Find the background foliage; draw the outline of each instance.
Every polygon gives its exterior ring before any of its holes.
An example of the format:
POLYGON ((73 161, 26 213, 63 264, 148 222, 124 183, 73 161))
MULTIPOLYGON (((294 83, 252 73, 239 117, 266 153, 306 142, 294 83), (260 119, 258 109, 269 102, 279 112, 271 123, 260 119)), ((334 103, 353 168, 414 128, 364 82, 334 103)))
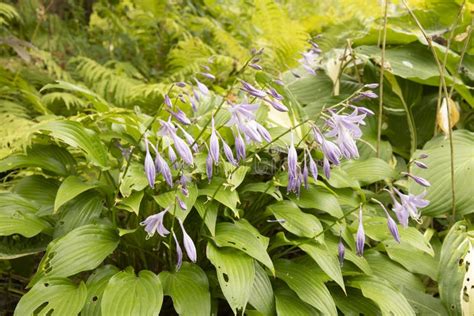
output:
MULTIPOLYGON (((285 192, 286 176, 284 168, 273 169, 281 148, 289 144, 289 134, 275 143, 277 152, 249 149, 254 153, 235 174, 223 166, 210 184, 205 177, 204 157, 198 155, 189 197, 183 198, 188 210, 174 215, 182 220, 197 246, 198 263, 184 262, 179 272, 175 268, 174 241, 156 236, 148 240, 139 222, 175 202, 175 193, 160 180, 154 189, 149 188, 143 168, 144 151, 143 132, 159 129, 153 117, 169 117, 161 107, 164 96, 176 80, 190 82, 207 65, 217 79, 206 82, 213 92, 196 115, 189 131, 196 137, 220 101, 236 99, 236 77, 265 86, 275 77, 285 81, 280 91, 289 102, 297 121, 319 118, 323 109, 348 100, 366 84, 380 81, 384 6, 376 1, 349 0, 313 1, 228 0, 172 1, 54 1, 22 0, 0 4, 0 170, 3 181, 0 196, 0 309, 7 314, 104 315, 135 315, 162 314, 198 315, 242 313, 249 315, 334 315, 338 314, 453 315, 472 314, 472 252, 473 234, 474 124, 474 47, 471 40, 473 3, 469 1, 426 0, 407 3, 421 25, 421 29, 402 2, 389 3, 383 81, 382 137, 377 143, 378 99, 359 102, 377 113, 367 121, 359 148, 361 157, 333 169, 331 178, 312 182, 299 198, 285 192), (396 243, 388 233, 383 211, 369 200, 374 197, 389 206, 390 196, 380 189, 389 182, 417 194, 420 187, 400 176, 421 153, 428 153, 426 170, 413 168, 412 172, 432 182, 427 195, 430 205, 422 210, 423 221, 400 229, 401 243, 396 243), (443 79, 453 102, 453 118, 460 114, 450 138, 440 131, 436 118, 443 96, 443 79), (313 37, 323 52, 315 65, 317 76, 308 76, 298 61, 313 37), (364 257, 355 256, 356 212, 361 203, 365 204, 364 223, 367 240, 364 257), (239 70, 252 56, 251 49, 265 48, 259 63, 265 71, 239 70), (341 268, 336 256, 340 234, 346 245, 346 260, 341 268)), ((293 125, 289 117, 263 112, 258 114, 268 125, 274 139, 293 125)))

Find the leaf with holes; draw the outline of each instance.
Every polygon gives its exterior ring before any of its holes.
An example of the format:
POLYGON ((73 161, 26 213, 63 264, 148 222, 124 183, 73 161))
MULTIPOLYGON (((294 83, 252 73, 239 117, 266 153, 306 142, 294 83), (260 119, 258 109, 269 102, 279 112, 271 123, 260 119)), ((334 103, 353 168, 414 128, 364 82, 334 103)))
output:
POLYGON ((104 291, 111 277, 118 273, 120 271, 117 267, 110 265, 106 265, 95 270, 89 277, 86 283, 87 289, 87 299, 81 314, 89 316, 101 316, 101 304, 104 291))

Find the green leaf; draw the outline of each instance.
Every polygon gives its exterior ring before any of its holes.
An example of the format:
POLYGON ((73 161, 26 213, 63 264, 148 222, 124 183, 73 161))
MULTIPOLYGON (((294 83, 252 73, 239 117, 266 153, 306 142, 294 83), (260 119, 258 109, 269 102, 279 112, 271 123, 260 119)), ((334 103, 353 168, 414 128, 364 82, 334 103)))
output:
POLYGON ((201 189, 200 187, 198 195, 200 196, 204 195, 219 202, 224 205, 231 209, 236 217, 238 217, 237 203, 240 203, 239 197, 236 191, 232 191, 228 190, 223 186, 224 180, 218 178, 214 178, 212 182, 203 186, 201 189))
POLYGON ((44 282, 38 283, 26 294, 22 297, 15 310, 14 315, 22 316, 25 315, 76 315, 80 312, 85 302, 87 294, 87 289, 84 283, 82 281, 78 286, 65 278, 51 278, 44 282))
POLYGON ((184 196, 180 190, 175 190, 164 193, 153 197, 158 204, 162 207, 165 208, 169 207, 171 215, 172 214, 180 220, 184 221, 189 213, 192 209, 196 201, 198 195, 198 191, 197 187, 194 183, 188 185, 188 196, 184 196), (182 210, 179 205, 176 204, 176 197, 180 198, 185 204, 187 208, 186 210, 182 210))
POLYGON ((299 248, 309 255, 329 277, 333 280, 345 291, 344 281, 342 275, 340 264, 336 255, 330 252, 325 245, 322 245, 315 242, 310 243, 306 243, 299 245, 299 248))
POLYGON ((28 176, 22 178, 18 181, 13 189, 13 191, 30 202, 35 204, 39 206, 38 216, 51 215, 53 211, 54 202, 59 186, 59 182, 54 179, 44 177, 40 175, 34 175, 28 176))
POLYGON ((5 172, 5 171, 19 168, 32 167, 40 168, 46 171, 52 172, 62 176, 67 176, 73 168, 75 161, 71 154, 66 149, 53 145, 45 145, 35 144, 30 148, 28 149, 26 154, 19 153, 11 155, 0 162, 0 172, 5 172))
POLYGON ((9 260, 18 258, 34 254, 36 254, 45 250, 47 246, 51 241, 51 237, 43 234, 39 234, 32 238, 28 238, 21 236, 16 236, 0 237, 0 260, 9 260))
MULTIPOLYGON (((413 174, 427 179, 432 185, 427 190, 426 198, 431 203, 426 207, 421 209, 422 215, 433 216, 444 216, 447 210, 451 209, 451 175, 450 152, 449 140, 441 135, 426 143, 422 151, 414 152, 413 159, 417 158, 422 152, 430 156, 422 161, 428 165, 429 169, 422 169, 415 167, 411 170, 413 174)), ((460 216, 474 212, 472 205, 472 198, 473 194, 472 185, 472 180, 474 176, 474 134, 465 130, 457 130, 452 133, 453 138, 454 160, 454 170, 456 205, 456 214, 460 216)), ((420 193, 425 189, 413 181, 410 181, 409 192, 416 194, 420 193)))
POLYGON ((310 305, 302 301, 292 290, 288 289, 278 289, 275 294, 275 299, 277 315, 282 316, 299 316, 318 315, 320 314, 317 309, 314 308, 310 305))
POLYGON ((242 193, 251 192, 258 192, 267 194, 273 197, 277 200, 279 201, 283 200, 283 198, 281 193, 278 188, 273 183, 269 183, 257 182, 255 183, 249 183, 244 186, 241 191, 242 193))
POLYGON ((63 120, 65 121, 53 121, 47 122, 38 126, 38 130, 49 131, 52 137, 57 138, 69 145, 76 148, 80 148, 85 153, 87 158, 94 164, 104 168, 108 166, 108 158, 106 149, 95 132, 87 129, 77 122, 63 120))
POLYGON ((273 289, 270 280, 263 267, 255 261, 255 277, 254 282, 251 293, 249 299, 249 303, 259 312, 264 315, 275 315, 275 305, 273 289))
POLYGON ((217 202, 213 201, 207 201, 205 202, 203 198, 198 198, 195 203, 194 206, 205 223, 211 233, 212 236, 216 235, 215 234, 215 230, 218 212, 219 205, 217 202))
MULTIPOLYGON (((356 266, 363 272, 368 275, 372 275, 372 270, 369 264, 365 258, 366 257, 357 256, 355 252, 349 248, 345 247, 345 256, 344 260, 350 261, 352 263, 356 266)), ((332 256, 337 256, 338 254, 338 240, 334 240, 330 237, 329 236, 325 236, 325 240, 324 241, 327 246, 328 250, 334 255, 332 256)))
POLYGON ((417 315, 429 315, 438 316, 449 315, 445 307, 442 303, 440 299, 432 296, 421 291, 414 290, 404 286, 401 290, 407 300, 411 305, 417 315))
POLYGON ((336 197, 330 192, 326 189, 315 185, 310 185, 308 189, 302 190, 299 198, 291 198, 299 207, 311 209, 317 209, 327 213, 334 217, 338 218, 343 217, 343 213, 336 197))
POLYGON ((311 238, 322 232, 322 226, 318 219, 313 215, 302 212, 296 204, 291 201, 285 200, 268 206, 267 209, 274 215, 276 219, 281 220, 280 224, 288 231, 300 237, 304 237, 311 238))
POLYGON ((385 282, 378 278, 365 276, 367 277, 358 277, 351 280, 347 283, 351 286, 359 288, 362 292, 364 296, 376 302, 382 312, 382 315, 415 315, 415 313, 411 306, 403 295, 385 282))
POLYGON ((438 262, 434 257, 410 245, 406 244, 399 244, 395 241, 385 241, 384 246, 387 253, 391 259, 399 263, 403 266, 409 271, 414 273, 423 274, 428 276, 432 279, 436 281, 437 279, 437 266, 438 262))
POLYGON ((259 261, 266 266, 273 272, 274 272, 273 264, 268 254, 266 249, 268 245, 268 238, 261 235, 256 230, 256 233, 248 229, 246 225, 239 221, 235 223, 224 222, 217 224, 214 240, 219 247, 231 247, 240 250, 259 261))
POLYGON ((8 236, 14 234, 19 234, 26 237, 32 237, 49 228, 50 228, 49 223, 36 215, 36 206, 16 194, 10 193, 0 193, 0 236, 8 236))
POLYGON ((126 211, 135 213, 137 216, 139 215, 140 205, 144 195, 144 191, 135 191, 129 196, 124 198, 119 202, 117 206, 120 208, 125 209, 126 211))
MULTIPOLYGON (((438 269, 438 282, 440 297, 442 301, 447 308, 450 315, 460 315, 462 314, 460 301, 463 278, 466 271, 463 263, 464 259, 463 259, 469 248, 469 237, 470 229, 464 221, 454 223, 443 242, 440 254, 438 269)), ((473 240, 474 236, 471 234, 471 240, 473 240)))
POLYGON ((309 304, 319 310, 325 315, 338 315, 334 301, 324 283, 324 277, 316 270, 310 266, 302 264, 295 263, 289 260, 277 260, 275 264, 277 278, 281 279, 286 282, 289 287, 295 292, 301 300, 309 304))
POLYGON ((81 179, 75 176, 70 176, 64 180, 61 184, 58 190, 54 204, 54 212, 57 212, 61 206, 75 197, 82 193, 91 189, 95 188, 96 186, 84 183, 81 179))
POLYGON ((83 226, 77 228, 60 238, 55 240, 49 244, 47 250, 40 263, 37 272, 29 284, 34 284, 40 279, 52 277, 67 277, 83 271, 91 270, 97 267, 118 245, 119 238, 116 230, 110 226, 90 224, 83 226))
POLYGON ((141 270, 137 277, 132 267, 128 268, 114 275, 109 281, 103 293, 101 308, 101 312, 103 316, 150 315, 158 315, 161 309, 163 298, 163 290, 158 276, 152 272, 147 270, 141 270))
POLYGON ((207 249, 207 257, 211 262, 215 266, 220 287, 227 301, 235 314, 238 312, 236 311, 245 309, 251 293, 255 277, 255 268, 253 259, 240 251, 229 248, 217 248, 210 242, 208 242, 207 249))
POLYGON ((250 167, 246 166, 240 166, 237 168, 233 165, 229 163, 225 162, 224 167, 228 173, 233 172, 233 173, 228 176, 227 180, 227 184, 231 185, 230 186, 230 190, 233 191, 243 182, 247 173, 250 169, 250 167))
POLYGON ((185 262, 184 262, 179 271, 173 273, 166 271, 164 271, 159 274, 159 278, 163 287, 164 294, 172 298, 175 311, 180 315, 186 316, 187 315, 206 316, 211 314, 211 300, 209 290, 209 286, 207 277, 203 270, 197 265, 185 262))
POLYGON ((344 162, 341 166, 342 170, 344 170, 350 178, 356 180, 360 182, 364 185, 374 183, 385 179, 394 177, 395 173, 393 169, 384 160, 377 158, 370 158, 366 160, 352 160, 344 162))
POLYGON ((120 191, 123 197, 128 197, 134 191, 140 191, 148 186, 148 181, 145 174, 144 168, 142 164, 136 162, 132 162, 120 185, 120 191))
POLYGON ((347 293, 335 288, 331 289, 331 293, 334 299, 339 310, 346 316, 372 315, 381 315, 380 310, 375 303, 368 299, 363 296, 360 290, 354 288, 348 287, 347 289, 347 293))
POLYGON ((120 271, 117 267, 110 265, 106 265, 95 270, 89 277, 86 283, 87 289, 87 297, 86 302, 82 311, 81 310, 81 315, 86 316, 101 316, 101 304, 104 291, 111 277, 118 273, 120 271))

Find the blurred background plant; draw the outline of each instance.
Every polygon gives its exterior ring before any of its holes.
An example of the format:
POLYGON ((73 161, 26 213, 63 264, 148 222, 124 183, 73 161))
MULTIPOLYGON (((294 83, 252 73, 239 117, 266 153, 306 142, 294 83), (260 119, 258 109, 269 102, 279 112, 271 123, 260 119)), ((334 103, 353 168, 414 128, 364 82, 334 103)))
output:
MULTIPOLYGON (((472 1, 451 0, 383 1, 342 0, 320 1, 223 0, 177 1, 110 1, 20 0, 0 3, 0 170, 3 179, 0 200, 0 309, 11 314, 22 295, 39 313, 47 301, 57 314, 66 304, 85 315, 101 313, 96 300, 114 303, 113 296, 101 297, 110 279, 120 284, 137 281, 137 293, 150 287, 165 287, 162 314, 230 313, 248 302, 246 315, 326 313, 333 304, 341 314, 409 314, 472 315, 472 267, 469 273, 466 254, 474 238, 471 221, 474 210, 474 98, 472 94, 474 75, 472 1), (365 84, 378 83, 378 99, 365 99, 358 102, 376 113, 366 121, 358 147, 361 157, 333 169, 331 180, 317 181, 298 198, 279 193, 283 182, 270 164, 280 151, 252 159, 238 182, 231 174, 225 181, 234 189, 225 191, 237 200, 215 200, 205 180, 195 185, 200 198, 188 208, 193 210, 191 235, 199 238, 198 253, 203 255, 207 238, 216 242, 207 247, 208 260, 198 255, 198 264, 183 264, 183 273, 172 272, 171 258, 157 256, 172 243, 157 243, 157 236, 147 241, 138 223, 159 205, 168 189, 160 184, 155 191, 149 189, 141 167, 143 144, 141 137, 155 116, 166 117, 167 111, 158 111, 174 82, 189 81, 203 71, 215 75, 215 80, 202 79, 210 88, 214 97, 206 103, 198 118, 206 120, 222 98, 232 102, 238 97, 234 85, 237 78, 265 86, 275 77, 285 83, 281 91, 294 117, 271 112, 258 114, 273 125, 272 135, 307 119, 316 120, 326 108, 349 101, 365 84), (432 182, 426 197, 431 204, 422 210, 422 222, 400 230, 402 244, 394 243, 387 229, 384 214, 376 204, 367 202, 373 197, 392 207, 389 194, 380 189, 386 184, 394 184, 418 195, 421 187, 398 174, 407 170, 432 182), (243 250, 220 246, 231 221, 242 232, 265 238, 277 278, 243 250), (318 243, 306 243, 309 233, 264 219, 284 210, 271 208, 284 198, 287 208, 311 217, 311 224, 322 229, 318 243), (358 220, 352 211, 361 203, 368 203, 364 223, 368 246, 364 257, 356 257, 354 238, 358 220), (307 73, 301 60, 313 40, 322 53, 310 61, 315 76, 307 73), (264 71, 240 71, 255 50, 264 48, 258 64, 264 71), (342 269, 337 262, 337 245, 340 233, 349 246, 342 269), (35 286, 49 268, 55 271, 47 291, 35 286), (229 285, 236 297, 230 298, 222 280, 232 272, 238 281, 229 285), (424 153, 429 169, 413 168, 412 161, 424 153), (159 286, 155 276, 142 271, 137 279, 128 266, 160 273, 159 286), (209 207, 220 230, 217 235, 205 214, 209 207), (236 272, 231 262, 254 267, 251 272, 236 272), (189 289, 200 295, 200 300, 188 306, 189 289), (308 293, 327 294, 329 305, 308 293), (82 256, 92 262, 81 266, 77 259, 82 256), (98 245, 89 235, 101 236, 103 243, 98 245), (64 294, 61 300, 52 298, 59 292, 64 294), (196 281, 196 289, 187 286, 196 281), (286 272, 295 279, 285 279, 286 272)), ((202 126, 197 118, 190 130, 195 138, 202 126)), ((142 310, 152 310, 162 303, 153 300, 142 310)), ((112 309, 102 309, 103 314, 115 314, 112 309)), ((287 138, 279 147, 290 145, 287 138)))

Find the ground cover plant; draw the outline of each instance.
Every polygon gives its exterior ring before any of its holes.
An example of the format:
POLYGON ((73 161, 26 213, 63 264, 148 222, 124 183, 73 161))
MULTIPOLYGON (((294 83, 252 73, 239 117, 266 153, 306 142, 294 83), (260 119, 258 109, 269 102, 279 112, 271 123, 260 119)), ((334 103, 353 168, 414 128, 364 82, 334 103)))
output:
POLYGON ((235 0, 215 1, 58 1, 24 0, 0 3, 0 177, 0 312, 9 315, 473 315, 473 282, 474 144, 472 12, 474 5, 469 1, 440 0, 371 2, 358 0, 306 1, 235 0))

